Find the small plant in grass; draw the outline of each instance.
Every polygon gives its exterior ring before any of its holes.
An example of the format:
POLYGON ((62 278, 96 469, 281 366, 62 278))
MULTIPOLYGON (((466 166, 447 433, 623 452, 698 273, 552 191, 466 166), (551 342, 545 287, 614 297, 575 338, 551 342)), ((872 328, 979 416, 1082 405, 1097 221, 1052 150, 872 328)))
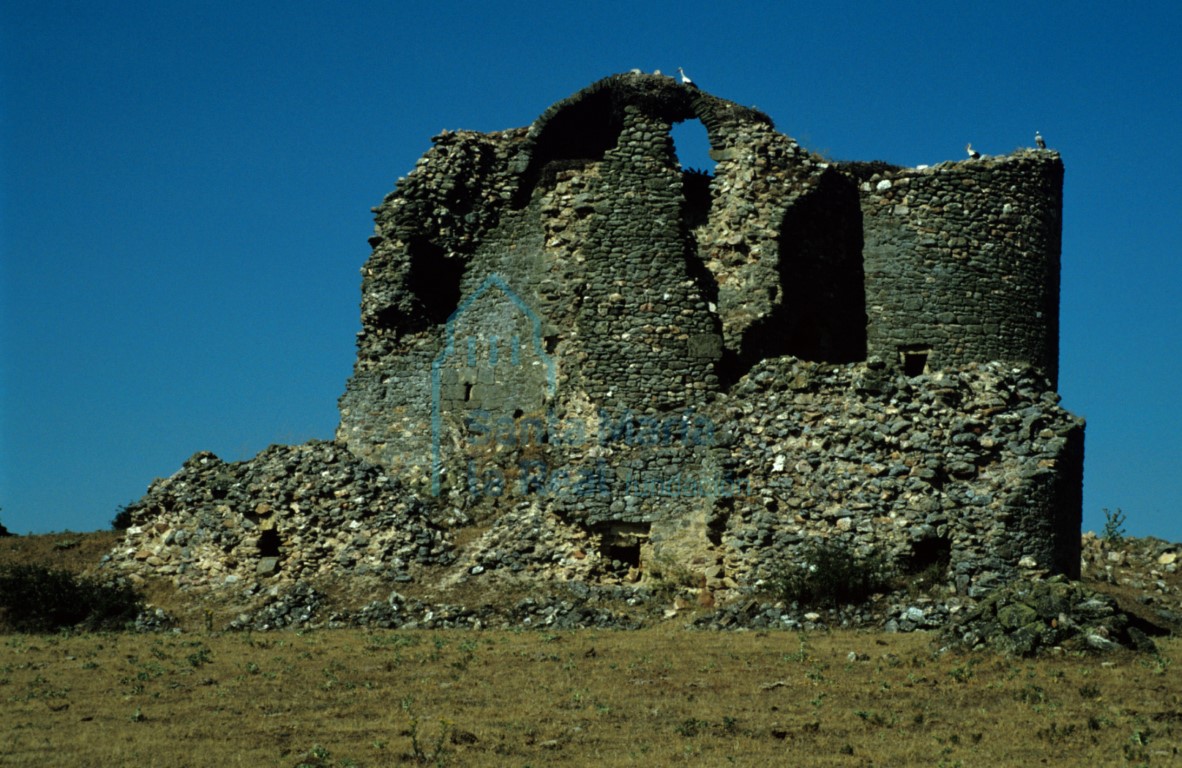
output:
POLYGON ((787 602, 794 602, 804 606, 838 606, 865 602, 873 594, 885 591, 889 588, 892 571, 884 555, 874 552, 860 557, 849 545, 842 542, 822 539, 806 545, 799 559, 791 562, 783 561, 774 566, 770 584, 777 596, 787 602))
POLYGON ((799 650, 795 652, 782 654, 782 660, 788 662, 802 663, 808 660, 810 655, 808 650, 807 637, 805 633, 802 632, 798 634, 799 650))
POLYGON ((403 698, 400 705, 409 718, 409 724, 404 734, 410 737, 411 743, 411 759, 420 764, 433 764, 437 766, 443 765, 445 755, 444 746, 451 724, 446 720, 441 718, 436 736, 430 750, 425 749, 423 743, 423 735, 420 731, 420 719, 413 709, 413 698, 403 698))
POLYGON ((199 668, 204 665, 212 662, 212 651, 207 647, 201 646, 198 650, 188 656, 187 660, 190 665, 195 668, 199 668))
POLYGON ((302 758, 300 762, 296 765, 296 768, 324 768, 330 765, 331 754, 329 750, 318 744, 312 747, 302 758))
POLYGON ((688 738, 697 736, 701 731, 709 726, 709 722, 693 718, 687 718, 675 727, 676 732, 680 735, 688 738))
POLYGON ((1101 536, 1104 541, 1113 544, 1119 544, 1124 541, 1126 534, 1124 524, 1126 517, 1119 508, 1114 512, 1104 507, 1105 525, 1101 536))

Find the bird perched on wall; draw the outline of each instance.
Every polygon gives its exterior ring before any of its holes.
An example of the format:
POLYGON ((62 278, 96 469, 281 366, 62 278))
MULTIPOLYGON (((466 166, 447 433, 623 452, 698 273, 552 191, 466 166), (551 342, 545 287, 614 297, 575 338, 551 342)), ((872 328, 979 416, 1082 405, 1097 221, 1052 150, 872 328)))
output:
POLYGON ((1037 148, 1042 149, 1046 149, 1046 145, 1045 141, 1040 132, 1036 130, 1035 136, 1034 138, 1037 148))
POLYGON ((680 76, 680 80, 683 85, 696 87, 693 82, 685 73, 681 66, 677 67, 680 76))
POLYGON ((966 151, 968 155, 971 159, 980 159, 981 155, 980 153, 973 149, 971 143, 966 143, 966 151))

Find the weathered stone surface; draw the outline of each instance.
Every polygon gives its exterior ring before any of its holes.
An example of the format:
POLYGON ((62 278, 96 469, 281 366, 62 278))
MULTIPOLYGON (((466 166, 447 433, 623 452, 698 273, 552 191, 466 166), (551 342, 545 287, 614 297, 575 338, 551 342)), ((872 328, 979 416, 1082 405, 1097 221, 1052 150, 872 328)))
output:
POLYGON ((249 461, 227 464, 209 452, 197 453, 172 477, 154 482, 142 499, 130 506, 132 523, 122 544, 112 552, 103 567, 161 576, 163 561, 177 564, 173 582, 182 588, 213 589, 242 583, 253 584, 258 576, 291 581, 317 576, 371 575, 392 578, 406 577, 411 566, 449 563, 454 557, 450 541, 425 504, 379 468, 358 459, 336 443, 314 441, 300 446, 273 446, 249 461))
MULTIPOLYGON (((531 126, 492 133, 445 132, 374 211, 373 252, 362 271, 361 330, 335 441, 271 449, 236 465, 199 453, 133 507, 134 526, 106 565, 138 577, 166 574, 184 588, 233 591, 254 601, 247 625, 275 625, 291 613, 265 614, 280 591, 332 577, 363 577, 385 588, 426 577, 443 586, 547 582, 642 588, 675 563, 701 605, 719 605, 718 626, 815 624, 796 608, 763 604, 758 598, 772 573, 818 539, 835 539, 856 552, 880 551, 903 574, 921 574, 942 593, 939 601, 909 600, 838 616, 841 622, 885 619, 896 630, 929 629, 1017 576, 1079 572, 1083 421, 1060 408, 1056 392, 1062 162, 1055 152, 1029 150, 1000 157, 907 170, 882 163, 831 163, 804 150, 760 113, 660 76, 618 74, 548 108, 531 126), (712 174, 682 169, 670 138, 671 124, 700 119, 718 163, 712 174)), ((1024 604, 1006 610, 1006 625, 1033 647, 1041 642, 1024 604)), ((295 613, 316 601, 302 592, 295 613)))
POLYGON ((1015 581, 993 592, 959 617, 947 631, 953 641, 972 647, 988 645, 1015 655, 1030 656, 1057 647, 1081 650, 1109 651, 1124 647, 1149 652, 1156 650, 1152 641, 1140 628, 1130 625, 1130 617, 1121 611, 1113 599, 1059 576, 1043 580, 1015 581))

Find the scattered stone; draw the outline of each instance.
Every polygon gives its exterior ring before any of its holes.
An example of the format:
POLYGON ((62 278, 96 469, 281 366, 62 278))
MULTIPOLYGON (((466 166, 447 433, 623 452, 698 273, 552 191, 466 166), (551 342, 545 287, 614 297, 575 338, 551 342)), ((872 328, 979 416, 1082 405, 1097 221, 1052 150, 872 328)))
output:
POLYGON ((1081 650, 1108 651, 1124 648, 1153 651, 1153 643, 1143 631, 1130 625, 1130 619, 1111 598, 1061 576, 1046 579, 1022 580, 1012 582, 996 590, 963 614, 957 617, 947 631, 950 639, 972 648, 989 646, 1017 656, 1033 656, 1057 647, 1081 650))

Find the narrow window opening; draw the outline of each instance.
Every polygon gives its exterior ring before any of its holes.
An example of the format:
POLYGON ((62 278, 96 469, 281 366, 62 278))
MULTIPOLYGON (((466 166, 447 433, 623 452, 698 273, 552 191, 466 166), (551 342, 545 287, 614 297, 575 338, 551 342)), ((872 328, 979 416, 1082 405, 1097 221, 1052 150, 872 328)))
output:
POLYGON ((277 531, 273 529, 269 529, 261 532, 258 538, 258 550, 260 557, 279 557, 281 542, 277 531))
POLYGON ((682 170, 682 183, 683 199, 682 214, 687 227, 691 230, 708 222, 712 200, 711 191, 715 162, 710 156, 711 145, 705 126, 698 120, 686 120, 671 126, 670 136, 676 158, 682 170))
POLYGON ((927 366, 930 350, 901 350, 900 354, 903 369, 905 376, 912 377, 922 375, 928 371, 927 366))
POLYGON ((717 500, 707 519, 707 538, 712 545, 719 547, 722 543, 723 537, 728 526, 730 516, 733 511, 733 498, 725 497, 717 500))
POLYGON ((464 383, 464 402, 470 402, 472 398, 473 384, 469 383, 464 383))
POLYGON ((670 132, 674 145, 674 150, 683 171, 695 170, 699 173, 710 177, 714 174, 716 163, 710 155, 711 145, 706 127, 700 120, 690 119, 672 125, 670 132))

